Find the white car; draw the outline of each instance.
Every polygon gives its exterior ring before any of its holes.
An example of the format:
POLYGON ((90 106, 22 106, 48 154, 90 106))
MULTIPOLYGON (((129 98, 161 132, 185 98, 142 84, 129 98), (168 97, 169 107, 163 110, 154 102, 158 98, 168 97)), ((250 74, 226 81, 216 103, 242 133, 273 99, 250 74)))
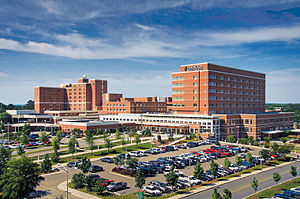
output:
POLYGON ((233 170, 231 171, 238 172, 239 170, 239 166, 238 168, 235 164, 231 164, 231 166, 227 169, 233 170))
MULTIPOLYGON (((174 169, 175 174, 177 174, 179 176, 184 176, 184 173, 183 172, 176 169, 174 169)), ((166 170, 162 173, 166 176, 170 171, 170 169, 165 169, 166 170)))
POLYGON ((141 155, 139 156, 147 156, 147 154, 142 151, 138 151, 137 153, 141 155))
POLYGON ((142 157, 141 156, 138 152, 134 151, 133 151, 128 154, 131 156, 138 157, 142 157))
POLYGON ((179 177, 179 179, 185 180, 189 181, 189 182, 197 185, 201 184, 201 180, 198 179, 193 176, 189 176, 187 177, 179 177))
POLYGON ((158 196, 162 194, 162 192, 157 188, 153 186, 145 186, 147 187, 143 187, 143 190, 144 192, 154 196, 158 196))
POLYGON ((185 179, 179 179, 177 182, 181 183, 188 187, 190 187, 194 186, 194 183, 192 183, 189 181, 185 179))

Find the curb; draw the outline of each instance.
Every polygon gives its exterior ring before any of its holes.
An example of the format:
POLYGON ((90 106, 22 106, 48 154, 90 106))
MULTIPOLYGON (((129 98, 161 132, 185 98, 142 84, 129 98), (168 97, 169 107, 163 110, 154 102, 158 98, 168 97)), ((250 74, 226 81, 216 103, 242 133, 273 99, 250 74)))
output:
MULTIPOLYGON (((84 192, 77 190, 73 189, 69 187, 68 190, 69 194, 75 196, 79 198, 97 199, 101 199, 101 197, 98 197, 84 192)), ((65 181, 63 182, 59 184, 58 183, 57 189, 61 191, 66 192, 67 181, 65 181)))

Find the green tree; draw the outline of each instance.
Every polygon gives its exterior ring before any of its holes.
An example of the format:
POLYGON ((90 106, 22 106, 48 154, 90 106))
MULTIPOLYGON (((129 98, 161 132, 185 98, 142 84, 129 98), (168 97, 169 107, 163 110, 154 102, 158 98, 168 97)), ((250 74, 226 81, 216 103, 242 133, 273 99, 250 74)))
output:
POLYGON ((106 139, 105 137, 105 146, 108 150, 108 154, 109 153, 109 149, 112 148, 112 144, 111 140, 107 137, 106 139))
POLYGON ((79 146, 75 136, 72 136, 69 141, 68 144, 68 149, 69 153, 74 154, 76 151, 76 147, 78 147, 79 146))
POLYGON ((228 141, 226 142, 235 143, 236 142, 236 138, 232 135, 228 135, 226 139, 228 141))
POLYGON ((47 136, 45 131, 44 130, 41 134, 40 139, 40 141, 44 142, 49 141, 48 137, 47 136))
POLYGON ((251 187, 254 189, 255 193, 257 190, 259 185, 257 180, 255 177, 251 183, 251 187))
POLYGON ((248 139, 248 143, 252 145, 254 144, 254 140, 253 136, 249 136, 248 139))
POLYGON ((194 167, 194 172, 193 170, 194 177, 200 180, 204 174, 204 169, 202 167, 200 162, 198 160, 196 164, 194 167))
POLYGON ((34 101, 32 100, 28 100, 26 104, 24 106, 25 109, 32 110, 34 109, 34 101))
POLYGON ((74 184, 74 188, 77 189, 83 188, 85 184, 85 175, 82 173, 77 173, 73 175, 71 182, 74 184))
POLYGON ((142 188, 146 181, 145 178, 144 174, 142 173, 140 169, 137 169, 137 171, 135 179, 136 185, 134 185, 140 189, 142 189, 142 188))
POLYGON ((274 174, 273 172, 273 180, 277 183, 281 180, 281 176, 280 176, 279 172, 275 172, 274 174))
POLYGON ((55 153, 57 153, 60 147, 59 138, 57 137, 55 137, 52 142, 52 146, 55 153))
POLYGON ((261 157, 267 161, 271 156, 270 153, 270 151, 266 149, 264 149, 260 151, 260 153, 261 157))
POLYGON ((101 134, 101 130, 98 128, 97 127, 96 134, 96 135, 100 135, 101 134))
POLYGON ((170 169, 170 171, 166 176, 166 178, 167 184, 173 187, 175 187, 177 185, 177 181, 179 177, 175 172, 174 170, 175 168, 173 165, 170 169))
POLYGON ((269 137, 264 137, 265 142, 268 144, 270 143, 271 138, 269 137))
POLYGON ((122 156, 116 156, 116 158, 115 156, 113 160, 116 165, 117 166, 121 166, 125 164, 125 158, 122 156))
POLYGON ((94 187, 95 183, 93 176, 94 175, 87 175, 85 179, 86 186, 89 191, 92 191, 93 187, 94 187))
POLYGON ((31 124, 24 124, 23 129, 22 127, 22 131, 25 135, 29 136, 31 132, 30 125, 31 124))
POLYGON ((56 136, 59 140, 59 144, 61 142, 62 138, 62 134, 61 130, 58 130, 56 136))
POLYGON ((224 190, 223 199, 232 199, 232 194, 230 190, 228 189, 224 189, 223 192, 224 190))
POLYGON ((284 155, 285 158, 286 154, 292 153, 291 152, 294 148, 294 146, 284 145, 285 146, 280 146, 278 150, 278 153, 280 153, 284 155))
POLYGON ((235 162, 238 167, 241 166, 242 162, 242 158, 240 156, 236 156, 236 161, 235 162))
POLYGON ((117 129, 115 133, 115 139, 119 140, 121 135, 121 133, 119 129, 117 129))
POLYGON ((57 163, 57 161, 58 163, 60 159, 59 154, 58 152, 55 152, 51 155, 51 159, 52 161, 57 163))
POLYGON ((52 163, 49 157, 49 154, 47 154, 44 156, 44 160, 41 162, 41 166, 42 172, 47 173, 49 173, 51 171, 52 167, 52 163))
POLYGON ((92 189, 93 191, 100 195, 106 190, 106 187, 102 185, 101 180, 97 180, 94 187, 92 189))
POLYGON ((120 140, 123 147, 127 144, 127 142, 123 136, 122 136, 120 140))
POLYGON ((126 163, 129 169, 130 168, 135 169, 136 168, 138 163, 138 159, 136 158, 129 158, 126 162, 126 163))
POLYGON ((152 136, 151 132, 149 128, 146 128, 145 133, 145 135, 149 137, 152 136))
POLYGON ((218 170, 219 165, 216 163, 215 163, 213 159, 211 159, 210 164, 210 170, 213 176, 216 177, 218 170))
POLYGON ((0 181, 0 187, 2 187, 2 197, 5 198, 23 198, 27 197, 30 193, 34 191, 35 189, 44 178, 40 176, 40 170, 37 163, 34 163, 32 159, 25 156, 20 157, 22 158, 16 159, 11 159, 7 164, 7 168, 1 176, 0 181))
POLYGON ((290 172, 293 177, 296 177, 297 175, 297 167, 296 166, 292 166, 291 169, 291 171, 290 172))
POLYGON ((224 161, 224 168, 227 169, 231 166, 231 163, 227 157, 224 161))
POLYGON ((84 174, 87 173, 91 165, 90 159, 88 159, 84 156, 83 158, 82 156, 81 163, 79 166, 79 170, 80 168, 81 170, 84 174))
POLYGON ((136 134, 135 137, 134 141, 136 144, 137 146, 140 142, 141 143, 140 135, 138 134, 136 134))
POLYGON ((0 121, 5 122, 3 123, 11 122, 11 115, 5 112, 1 112, 3 113, 0 113, 0 121))
POLYGON ((22 156, 25 152, 22 146, 20 145, 18 145, 16 151, 17 149, 17 155, 22 156))
POLYGON ((21 137, 20 138, 20 142, 25 145, 29 143, 29 139, 27 135, 28 134, 22 133, 21 137))
POLYGON ((280 139, 284 145, 288 140, 288 138, 287 137, 284 137, 280 138, 280 139))
POLYGON ((11 158, 11 151, 8 149, 7 149, 0 147, 0 177, 4 171, 7 167, 7 163, 11 158))
POLYGON ((222 199, 222 197, 217 191, 217 189, 214 189, 213 193, 211 197, 211 199, 222 199))
POLYGON ((132 143, 132 137, 134 137, 136 133, 134 129, 131 129, 129 133, 128 134, 128 135, 130 139, 131 145, 132 143))
POLYGON ((277 143, 273 143, 271 147, 274 154, 277 154, 279 150, 279 145, 277 143))
POLYGON ((248 152, 246 158, 247 161, 251 166, 254 162, 254 158, 250 152, 248 152))
POLYGON ((85 136, 86 134, 85 140, 89 146, 89 147, 91 151, 91 154, 94 146, 94 136, 92 132, 87 130, 85 132, 85 136))
POLYGON ((161 135, 157 135, 157 139, 159 143, 162 143, 162 140, 161 135))

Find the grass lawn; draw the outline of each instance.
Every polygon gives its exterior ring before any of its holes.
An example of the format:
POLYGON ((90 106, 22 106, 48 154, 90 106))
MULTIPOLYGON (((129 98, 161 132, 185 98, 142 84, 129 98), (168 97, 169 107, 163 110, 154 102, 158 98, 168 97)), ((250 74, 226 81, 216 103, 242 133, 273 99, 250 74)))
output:
MULTIPOLYGON (((124 153, 126 153, 126 147, 121 147, 119 148, 113 149, 107 150, 102 151, 98 152, 93 152, 81 155, 77 155, 75 160, 75 154, 73 157, 69 157, 61 158, 59 162, 59 163, 63 163, 73 161, 75 161, 82 158, 82 157, 86 157, 89 159, 94 158, 101 157, 109 155, 114 155, 124 153)), ((127 147, 127 152, 139 150, 144 150, 152 148, 150 143, 141 143, 143 144, 136 145, 132 145, 127 147)))
POLYGON ((278 193, 282 193, 283 188, 284 189, 288 189, 300 186, 300 176, 289 181, 282 183, 278 185, 276 185, 270 188, 265 190, 258 193, 253 196, 246 198, 249 199, 267 198, 273 197, 274 194, 278 193))

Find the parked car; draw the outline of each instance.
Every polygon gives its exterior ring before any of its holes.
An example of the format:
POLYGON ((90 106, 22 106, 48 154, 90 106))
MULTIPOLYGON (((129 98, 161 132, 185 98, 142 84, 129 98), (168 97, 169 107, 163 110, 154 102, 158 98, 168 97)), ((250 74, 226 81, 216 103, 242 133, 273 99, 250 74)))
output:
POLYGON ((73 161, 68 163, 67 162, 67 167, 71 167, 70 168, 74 167, 78 167, 81 163, 77 161, 73 161))
POLYGON ((103 157, 105 158, 101 158, 100 161, 103 162, 109 163, 113 163, 113 159, 108 157, 103 157))
POLYGON ((96 181, 101 179, 99 175, 95 174, 92 174, 92 178, 95 183, 96 181))
POLYGON ((145 186, 147 187, 143 187, 143 190, 144 192, 153 196, 158 196, 162 194, 162 193, 159 189, 154 186, 145 186))
POLYGON ((90 172, 94 173, 95 172, 104 171, 103 167, 99 165, 91 165, 89 169, 90 172))
POLYGON ((126 189, 127 187, 127 183, 125 182, 114 182, 110 183, 107 187, 107 190, 110 191, 117 191, 122 189, 126 189))
POLYGON ((169 186, 168 187, 166 183, 160 182, 156 180, 154 180, 150 182, 150 184, 156 187, 161 191, 164 193, 168 193, 172 191, 172 190, 169 186))

